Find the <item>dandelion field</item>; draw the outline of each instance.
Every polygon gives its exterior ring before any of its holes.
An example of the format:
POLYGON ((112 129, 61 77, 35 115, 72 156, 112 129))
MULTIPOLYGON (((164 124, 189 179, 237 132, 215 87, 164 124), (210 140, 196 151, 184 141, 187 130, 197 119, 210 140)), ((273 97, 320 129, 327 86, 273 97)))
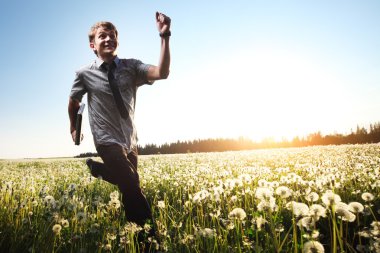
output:
MULTIPOLYGON (((380 252, 380 144, 368 144, 246 151, 234 152, 144 156, 139 156, 139 169, 141 186, 151 206, 158 237, 151 241, 153 246, 164 252, 380 252)), ((117 188, 90 175, 84 159, 55 159, 57 160, 0 161, 0 252, 140 252, 135 233, 145 230, 126 221, 117 188)))

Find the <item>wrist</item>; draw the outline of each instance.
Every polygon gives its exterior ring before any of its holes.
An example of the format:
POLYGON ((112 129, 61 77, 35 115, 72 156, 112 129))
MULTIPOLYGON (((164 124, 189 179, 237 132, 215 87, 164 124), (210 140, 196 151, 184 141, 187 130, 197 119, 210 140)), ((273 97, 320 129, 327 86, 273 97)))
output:
POLYGON ((171 31, 169 30, 170 31, 160 32, 159 35, 162 39, 163 38, 167 38, 171 36, 171 31))

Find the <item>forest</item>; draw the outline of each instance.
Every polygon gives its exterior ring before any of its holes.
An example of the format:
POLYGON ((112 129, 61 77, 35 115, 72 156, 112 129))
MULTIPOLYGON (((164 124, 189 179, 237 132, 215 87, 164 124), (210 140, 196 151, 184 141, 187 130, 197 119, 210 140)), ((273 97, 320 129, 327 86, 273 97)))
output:
MULTIPOLYGON (((370 124, 369 128, 362 127, 358 125, 355 130, 351 130, 351 133, 345 135, 337 133, 325 135, 323 135, 319 132, 312 133, 304 137, 295 137, 291 140, 284 139, 280 141, 276 141, 270 137, 258 142, 253 141, 247 138, 241 137, 236 139, 228 138, 202 139, 187 141, 179 141, 171 143, 166 143, 161 145, 149 144, 142 146, 138 146, 139 155, 161 154, 192 153, 203 152, 213 152, 234 151, 260 149, 273 148, 306 147, 306 146, 329 145, 354 144, 376 143, 380 142, 380 122, 370 124)), ((97 153, 83 153, 75 157, 82 157, 97 156, 97 153)))

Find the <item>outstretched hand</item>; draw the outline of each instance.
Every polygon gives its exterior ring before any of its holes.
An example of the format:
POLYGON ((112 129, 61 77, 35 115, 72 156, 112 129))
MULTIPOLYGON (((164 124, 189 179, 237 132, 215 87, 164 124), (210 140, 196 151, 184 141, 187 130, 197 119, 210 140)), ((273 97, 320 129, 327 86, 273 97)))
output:
POLYGON ((156 12, 156 22, 159 33, 163 33, 171 31, 170 30, 171 19, 169 17, 162 13, 158 12, 156 12))

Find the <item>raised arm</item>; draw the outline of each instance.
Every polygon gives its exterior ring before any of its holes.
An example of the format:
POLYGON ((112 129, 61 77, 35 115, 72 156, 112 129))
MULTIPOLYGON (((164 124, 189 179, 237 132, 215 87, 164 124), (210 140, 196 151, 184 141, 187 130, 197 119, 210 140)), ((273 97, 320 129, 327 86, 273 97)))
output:
POLYGON ((78 100, 71 98, 69 98, 68 110, 70 122, 70 132, 73 140, 75 143, 76 129, 76 121, 77 113, 80 107, 80 103, 78 100))
POLYGON ((161 49, 159 61, 158 66, 153 66, 149 68, 147 76, 149 80, 154 80, 165 79, 169 76, 170 62, 170 52, 169 47, 170 31, 171 19, 167 16, 161 13, 156 12, 156 22, 157 26, 161 39, 161 49))

